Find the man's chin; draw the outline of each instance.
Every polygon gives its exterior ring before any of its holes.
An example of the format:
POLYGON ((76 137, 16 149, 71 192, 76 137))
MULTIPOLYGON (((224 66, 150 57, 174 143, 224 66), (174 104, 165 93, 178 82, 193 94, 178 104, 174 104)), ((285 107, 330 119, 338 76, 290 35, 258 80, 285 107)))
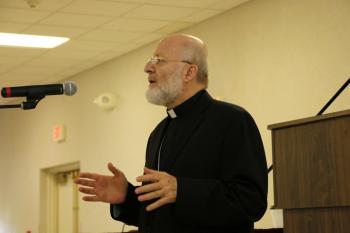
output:
POLYGON ((148 90, 146 92, 146 98, 149 103, 157 105, 162 105, 163 107, 165 103, 164 102, 162 99, 164 98, 161 97, 161 93, 159 93, 159 91, 154 88, 148 88, 148 90))

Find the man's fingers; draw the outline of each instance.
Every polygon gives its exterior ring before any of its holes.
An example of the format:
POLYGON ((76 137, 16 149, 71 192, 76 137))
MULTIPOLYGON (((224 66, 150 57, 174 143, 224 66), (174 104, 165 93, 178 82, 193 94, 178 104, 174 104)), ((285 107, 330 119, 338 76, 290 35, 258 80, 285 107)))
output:
POLYGON ((151 211, 156 209, 169 203, 170 203, 166 198, 162 198, 153 203, 147 206, 146 209, 147 211, 151 211))
POLYGON ((89 188, 80 187, 79 190, 81 192, 85 194, 91 194, 96 195, 97 194, 95 189, 89 188))
POLYGON ((158 172, 160 171, 155 170, 145 167, 144 168, 144 173, 147 174, 153 174, 158 172))
POLYGON ((152 183, 144 185, 135 189, 135 193, 138 194, 149 192, 161 189, 161 184, 157 182, 158 183, 152 183))
POLYGON ((163 196, 163 192, 162 190, 159 190, 151 192, 138 196, 138 200, 141 201, 146 201, 162 197, 163 196))
POLYGON ((95 202, 100 201, 100 199, 96 196, 85 196, 82 198, 84 201, 95 202))
POLYGON ((81 178, 85 178, 93 180, 96 180, 99 176, 99 175, 94 173, 82 172, 84 173, 79 173, 78 177, 81 178))
POLYGON ((159 181, 160 178, 157 176, 153 174, 145 174, 147 175, 138 176, 136 179, 137 182, 155 182, 159 181))
POLYGON ((108 168, 110 172, 111 171, 115 176, 117 176, 121 173, 120 172, 110 161, 108 164, 108 168))
POLYGON ((96 182, 93 180, 81 179, 79 178, 75 180, 75 183, 81 185, 91 187, 95 187, 96 182))
POLYGON ((162 172, 145 167, 144 170, 144 175, 136 177, 136 181, 141 182, 155 182, 159 180, 164 174, 164 172, 162 172))

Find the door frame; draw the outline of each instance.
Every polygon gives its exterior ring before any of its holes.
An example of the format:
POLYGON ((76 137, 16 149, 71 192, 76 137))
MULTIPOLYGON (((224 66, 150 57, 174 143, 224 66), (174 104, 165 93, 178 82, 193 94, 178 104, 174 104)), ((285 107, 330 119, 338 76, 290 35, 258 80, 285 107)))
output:
MULTIPOLYGON (((49 232, 52 233, 58 233, 58 185, 56 179, 56 174, 66 172, 80 170, 80 161, 70 162, 72 163, 63 164, 47 168, 40 169, 40 214, 39 233, 45 233, 49 232)), ((78 221, 79 223, 78 215, 78 203, 76 200, 75 206, 72 207, 76 209, 77 213, 75 216, 74 228, 78 230, 78 221)))

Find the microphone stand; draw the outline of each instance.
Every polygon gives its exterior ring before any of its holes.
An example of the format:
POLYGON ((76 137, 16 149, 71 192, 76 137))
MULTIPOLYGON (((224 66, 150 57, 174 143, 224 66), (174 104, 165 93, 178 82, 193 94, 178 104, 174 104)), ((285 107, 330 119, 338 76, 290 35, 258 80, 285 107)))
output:
POLYGON ((335 94, 326 104, 317 114, 316 116, 318 116, 322 114, 329 106, 341 93, 347 86, 348 85, 350 84, 350 78, 348 78, 348 79, 342 86, 335 94))
POLYGON ((7 108, 20 108, 24 110, 35 109, 40 100, 41 100, 46 96, 28 96, 27 98, 26 96, 26 101, 21 104, 7 105, 0 105, 0 109, 7 108))
POLYGON ((0 105, 0 109, 5 108, 20 108, 23 106, 20 104, 15 104, 13 105, 0 105))
MULTIPOLYGON (((334 95, 326 104, 317 114, 316 116, 318 116, 322 114, 329 106, 342 92, 350 83, 350 78, 348 78, 348 79, 334 95)), ((271 164, 268 169, 268 173, 272 171, 273 169, 273 164, 271 164)))

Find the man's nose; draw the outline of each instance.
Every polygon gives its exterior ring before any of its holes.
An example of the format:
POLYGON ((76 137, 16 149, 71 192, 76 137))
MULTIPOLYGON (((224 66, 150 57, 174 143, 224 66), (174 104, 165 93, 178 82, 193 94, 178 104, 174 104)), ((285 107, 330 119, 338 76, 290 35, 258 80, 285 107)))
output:
POLYGON ((149 73, 147 74, 152 73, 155 71, 155 65, 150 63, 151 62, 147 62, 145 65, 144 70, 144 72, 149 73))

